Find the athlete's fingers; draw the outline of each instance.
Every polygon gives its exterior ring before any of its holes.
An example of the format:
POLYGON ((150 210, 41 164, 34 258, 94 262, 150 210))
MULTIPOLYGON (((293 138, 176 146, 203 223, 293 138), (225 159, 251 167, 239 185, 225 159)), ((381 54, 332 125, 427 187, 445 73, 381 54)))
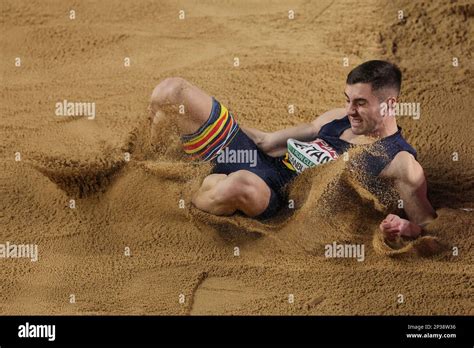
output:
POLYGON ((399 224, 396 222, 386 222, 381 224, 384 228, 399 228, 399 224))
POLYGON ((384 233, 389 234, 395 235, 400 233, 400 230, 398 229, 388 229, 384 230, 384 233))
POLYGON ((384 230, 385 235, 386 234, 395 235, 401 234, 401 231, 398 229, 388 229, 384 230))
POLYGON ((385 226, 381 224, 379 228, 380 228, 381 232, 387 235, 397 235, 401 232, 399 228, 398 227, 386 226, 385 226))
POLYGON ((400 229, 396 228, 382 228, 382 227, 380 228, 383 234, 387 236, 395 236, 401 234, 400 229))
POLYGON ((398 218, 398 216, 393 214, 389 214, 387 217, 387 219, 390 223, 391 222, 398 218))
POLYGON ((390 223, 392 220, 388 215, 382 222, 383 223, 390 223))
POLYGON ((381 225, 382 229, 385 230, 398 230, 398 231, 400 230, 400 226, 391 224, 384 224, 386 225, 381 225))
POLYGON ((382 222, 380 225, 381 228, 389 230, 392 229, 400 229, 400 224, 396 222, 382 222))

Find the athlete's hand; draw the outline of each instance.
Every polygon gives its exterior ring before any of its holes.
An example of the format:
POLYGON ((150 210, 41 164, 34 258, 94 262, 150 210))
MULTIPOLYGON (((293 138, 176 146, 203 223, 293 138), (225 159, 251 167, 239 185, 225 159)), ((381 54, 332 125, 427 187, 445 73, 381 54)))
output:
POLYGON ((271 157, 278 157, 282 156, 286 153, 287 149, 286 144, 286 140, 285 140, 283 145, 280 145, 281 141, 276 137, 275 133, 265 133, 263 140, 258 146, 261 150, 271 157))
POLYGON ((262 131, 254 128, 244 127, 241 126, 241 129, 251 138, 258 148, 268 155, 272 157, 278 157, 284 155, 286 151, 286 145, 282 147, 275 146, 275 133, 271 133, 262 131))
POLYGON ((398 216, 393 214, 389 214, 381 223, 379 226, 380 229, 387 239, 392 240, 399 236, 417 237, 421 232, 421 228, 417 225, 409 221, 410 220, 403 219, 398 216))
POLYGON ((256 144, 256 146, 266 153, 268 150, 269 133, 260 130, 255 128, 245 127, 241 126, 242 131, 256 144))

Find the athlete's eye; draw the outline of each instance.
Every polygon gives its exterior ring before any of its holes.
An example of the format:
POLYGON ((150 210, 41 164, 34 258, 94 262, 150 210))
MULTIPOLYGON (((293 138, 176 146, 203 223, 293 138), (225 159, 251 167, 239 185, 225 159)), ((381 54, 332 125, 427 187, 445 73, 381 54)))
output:
POLYGON ((356 104, 359 106, 364 106, 366 103, 366 101, 360 101, 356 104))

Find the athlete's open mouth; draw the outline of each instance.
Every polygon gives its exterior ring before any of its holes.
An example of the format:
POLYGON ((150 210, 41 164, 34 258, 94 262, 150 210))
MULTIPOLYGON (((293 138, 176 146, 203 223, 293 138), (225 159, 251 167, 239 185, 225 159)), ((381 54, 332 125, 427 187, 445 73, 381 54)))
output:
POLYGON ((350 119, 351 125, 355 125, 356 126, 361 124, 362 123, 362 119, 361 118, 357 118, 350 116, 349 119, 350 119))

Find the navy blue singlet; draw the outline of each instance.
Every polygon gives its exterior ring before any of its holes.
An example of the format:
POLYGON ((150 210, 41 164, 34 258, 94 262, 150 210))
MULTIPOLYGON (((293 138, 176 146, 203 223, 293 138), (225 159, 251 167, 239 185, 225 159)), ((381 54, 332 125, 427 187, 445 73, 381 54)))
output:
MULTIPOLYGON (((363 161, 364 171, 373 176, 378 176, 383 169, 387 166, 400 151, 406 151, 413 155, 416 159, 417 154, 414 148, 406 142, 401 133, 402 129, 398 126, 398 131, 392 135, 381 139, 368 146, 377 146, 377 154, 368 151, 363 154, 363 161)), ((351 127, 348 116, 344 117, 333 121, 323 126, 317 136, 319 138, 325 141, 333 147, 338 154, 342 154, 348 150, 352 146, 362 146, 351 144, 339 138, 344 131, 351 127)))

